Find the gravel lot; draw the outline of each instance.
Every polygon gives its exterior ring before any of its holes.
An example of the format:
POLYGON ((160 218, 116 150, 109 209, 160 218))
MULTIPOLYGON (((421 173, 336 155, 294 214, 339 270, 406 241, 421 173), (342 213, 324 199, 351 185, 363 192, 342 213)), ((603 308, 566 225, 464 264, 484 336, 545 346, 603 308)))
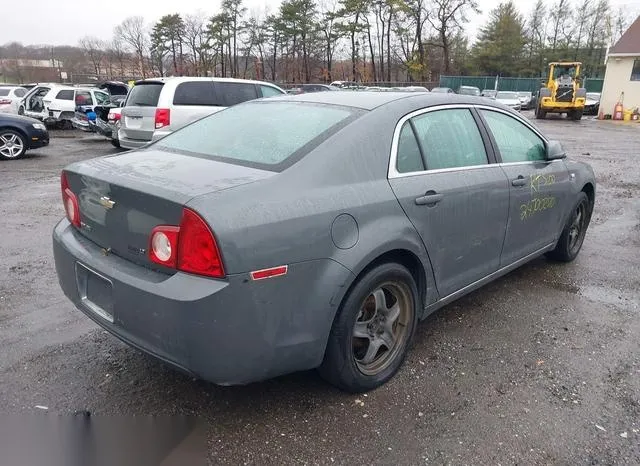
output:
POLYGON ((552 138, 562 140, 572 157, 592 163, 598 179, 596 210, 581 254, 573 264, 559 265, 540 259, 437 312, 419 326, 413 349, 399 374, 383 388, 363 396, 346 395, 325 384, 314 372, 297 374, 245 387, 220 387, 194 381, 125 346, 99 328, 67 302, 57 284, 49 237, 55 224, 63 215, 59 187, 59 170, 70 162, 116 152, 105 139, 68 132, 55 134, 50 146, 18 161, 0 163, 0 411, 7 413, 41 412, 35 405, 47 406, 49 412, 64 414, 83 409, 98 414, 171 414, 196 415, 207 422, 210 462, 238 464, 534 464, 640 464, 640 124, 626 125, 588 120, 551 119, 536 123, 552 138))

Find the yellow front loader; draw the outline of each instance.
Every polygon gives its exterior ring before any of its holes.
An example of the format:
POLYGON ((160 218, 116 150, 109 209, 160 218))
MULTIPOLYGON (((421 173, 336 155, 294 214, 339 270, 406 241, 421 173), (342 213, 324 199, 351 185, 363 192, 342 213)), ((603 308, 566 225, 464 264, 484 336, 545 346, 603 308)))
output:
POLYGON ((553 62, 549 64, 549 72, 547 81, 539 92, 536 113, 536 119, 544 119, 547 113, 554 113, 567 114, 568 117, 574 120, 581 120, 586 100, 586 89, 580 86, 580 73, 582 64, 578 62, 553 62))

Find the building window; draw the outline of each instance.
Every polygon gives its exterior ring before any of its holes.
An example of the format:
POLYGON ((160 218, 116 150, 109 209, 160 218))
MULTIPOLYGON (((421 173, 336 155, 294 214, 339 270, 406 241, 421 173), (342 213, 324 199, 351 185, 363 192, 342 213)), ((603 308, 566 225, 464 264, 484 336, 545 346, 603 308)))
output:
POLYGON ((631 75, 631 81, 640 81, 640 59, 635 59, 631 75))

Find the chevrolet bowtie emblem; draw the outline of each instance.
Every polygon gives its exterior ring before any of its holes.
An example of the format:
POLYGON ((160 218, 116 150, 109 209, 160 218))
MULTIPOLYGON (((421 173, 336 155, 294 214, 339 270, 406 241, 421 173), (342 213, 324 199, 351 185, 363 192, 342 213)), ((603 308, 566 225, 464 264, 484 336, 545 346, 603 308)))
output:
POLYGON ((112 201, 109 197, 103 196, 99 199, 99 201, 101 206, 105 208, 106 209, 112 209, 115 205, 115 201, 112 201))

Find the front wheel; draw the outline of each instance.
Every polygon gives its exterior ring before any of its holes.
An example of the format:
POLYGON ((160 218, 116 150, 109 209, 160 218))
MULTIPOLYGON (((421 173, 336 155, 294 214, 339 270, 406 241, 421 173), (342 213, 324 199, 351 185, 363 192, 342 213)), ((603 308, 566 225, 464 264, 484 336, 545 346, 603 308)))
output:
POLYGON ((572 120, 577 121, 581 120, 583 115, 583 110, 576 110, 572 112, 571 113, 570 115, 572 120))
POLYGON ((27 150, 26 140, 23 135, 15 131, 9 130, 0 130, 0 159, 7 159, 7 160, 20 158, 27 150))
POLYGON ((377 388, 393 377, 404 361, 417 324, 418 316, 419 296, 415 282, 411 274, 404 266, 394 263, 387 263, 374 268, 361 278, 349 293, 335 318, 328 341, 324 359, 318 371, 324 379, 343 390, 351 392, 364 392, 377 388))
POLYGON ((539 105, 536 109, 536 119, 545 119, 546 117, 546 113, 539 105))
POLYGON ((119 148, 121 147, 118 139, 111 139, 110 141, 113 146, 117 148, 119 148))
POLYGON ((583 244, 586 233, 591 217, 593 207, 585 192, 581 192, 569 219, 562 232, 559 241, 554 250, 546 254, 551 259, 563 262, 571 262, 576 258, 583 244))

